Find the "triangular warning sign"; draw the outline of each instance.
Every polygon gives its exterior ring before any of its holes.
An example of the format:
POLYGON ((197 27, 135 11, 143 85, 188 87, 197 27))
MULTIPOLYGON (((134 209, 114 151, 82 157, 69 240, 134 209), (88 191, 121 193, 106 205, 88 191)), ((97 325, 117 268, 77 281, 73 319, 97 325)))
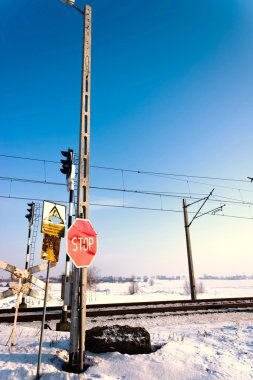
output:
POLYGON ((60 220, 60 223, 64 224, 64 222, 60 215, 60 214, 56 206, 54 206, 50 212, 48 216, 48 220, 50 220, 52 216, 53 217, 54 217, 60 220))

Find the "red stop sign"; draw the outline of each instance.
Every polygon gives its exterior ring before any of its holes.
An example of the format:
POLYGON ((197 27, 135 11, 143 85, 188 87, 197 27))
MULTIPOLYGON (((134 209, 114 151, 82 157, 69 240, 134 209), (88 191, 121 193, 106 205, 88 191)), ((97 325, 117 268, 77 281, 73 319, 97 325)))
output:
POLYGON ((97 234, 88 219, 83 219, 77 218, 68 230, 67 233, 67 253, 72 260, 74 264, 77 268, 88 267, 91 263, 97 251, 97 234))

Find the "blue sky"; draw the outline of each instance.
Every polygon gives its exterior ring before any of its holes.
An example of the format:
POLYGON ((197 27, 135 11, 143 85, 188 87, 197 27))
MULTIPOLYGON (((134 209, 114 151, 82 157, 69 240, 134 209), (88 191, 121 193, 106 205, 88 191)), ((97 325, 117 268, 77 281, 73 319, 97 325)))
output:
MULTIPOLYGON (((245 179, 253 174, 252 158, 253 84, 253 4, 251 0, 163 0, 155 4, 150 1, 109 1, 90 1, 93 12, 92 36, 91 165, 149 171, 215 177, 245 179)), ((82 15, 57 0, 45 0, 14 2, 2 0, 0 5, 1 83, 1 131, 0 154, 56 161, 60 160, 60 151, 70 147, 77 151, 79 126, 82 30, 82 15)), ((91 206, 90 218, 99 235, 99 253, 94 264, 104 274, 168 274, 187 273, 187 266, 182 213, 157 212, 91 206)), ((210 216, 195 220, 191 228, 194 259, 196 273, 252 273, 251 236, 252 220, 210 216)), ((167 177, 91 168, 91 185, 95 186, 166 192, 208 194, 214 186, 216 195, 252 202, 251 183, 205 180, 199 181, 182 176, 181 181, 167 177)), ((25 218, 27 200, 0 198, 2 220, 0 224, 2 259, 22 266, 25 260, 27 225, 25 218)), ((14 159, 0 156, 1 176, 65 182, 57 164, 14 159)), ((131 206, 164 208, 182 211, 182 199, 125 194, 91 189, 91 202, 131 206)), ((2 180, 0 195, 44 199, 69 200, 65 187, 2 180)), ((234 206, 230 204, 223 213, 249 218, 253 213, 249 205, 234 206)), ((62 242, 61 261, 55 271, 62 272, 64 264, 64 242, 62 242)), ((203 212, 219 206, 221 202, 209 202, 203 212)), ((36 260, 40 261, 38 244, 36 260)), ((81 0, 77 4, 82 8, 84 4, 81 0)))

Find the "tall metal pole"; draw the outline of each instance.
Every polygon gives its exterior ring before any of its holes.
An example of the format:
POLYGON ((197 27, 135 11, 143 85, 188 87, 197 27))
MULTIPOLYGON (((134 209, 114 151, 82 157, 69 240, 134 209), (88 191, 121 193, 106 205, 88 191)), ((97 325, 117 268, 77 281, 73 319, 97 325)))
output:
MULTIPOLYGON (((81 99, 80 122, 79 149, 78 191, 77 204, 77 216, 84 219, 88 218, 89 192, 89 163, 90 141, 90 98, 91 52, 91 23, 92 11, 90 6, 86 5, 84 11, 83 51, 82 64, 82 76, 81 99)), ((85 335, 86 313, 86 295, 87 273, 87 268, 77 269, 75 268, 73 272, 73 286, 72 293, 73 301, 78 298, 78 293, 76 287, 79 280, 79 327, 77 321, 77 311, 75 306, 72 302, 71 321, 70 344, 70 366, 77 369, 80 373, 84 368, 85 335), (79 336, 79 341, 76 340, 79 336)))
POLYGON ((188 216, 187 204, 185 199, 183 199, 184 222, 186 239, 187 251, 188 262, 189 276, 191 294, 191 298, 192 300, 196 300, 196 290, 194 272, 192 256, 191 242, 190 237, 189 225, 188 216))
MULTIPOLYGON (((61 320, 60 322, 56 324, 56 326, 57 330, 62 331, 69 331, 70 327, 68 320, 69 293, 70 289, 69 290, 70 280, 70 259, 68 255, 66 253, 65 273, 63 286, 64 292, 64 300, 61 320)), ((74 156, 74 152, 72 152, 72 156, 71 169, 70 173, 69 178, 67 178, 68 183, 69 197, 69 206, 68 225, 68 229, 72 224, 73 220, 74 208, 74 191, 75 169, 75 165, 73 164, 74 156)))
POLYGON ((48 261, 47 266, 47 272, 46 283, 44 299, 43 313, 42 320, 41 330, 39 348, 39 353, 38 358, 37 371, 36 380, 38 380, 40 377, 41 357, 42 355, 42 349, 44 330, 46 314, 46 307, 48 291, 49 276, 50 266, 50 261, 48 261))
MULTIPOLYGON (((27 244, 26 257, 25 270, 28 270, 29 268, 30 255, 31 245, 31 235, 34 218, 35 208, 35 203, 32 202, 31 205, 31 218, 29 221, 28 235, 27 244)), ((25 295, 23 293, 22 295, 22 301, 20 307, 26 307, 25 295)))

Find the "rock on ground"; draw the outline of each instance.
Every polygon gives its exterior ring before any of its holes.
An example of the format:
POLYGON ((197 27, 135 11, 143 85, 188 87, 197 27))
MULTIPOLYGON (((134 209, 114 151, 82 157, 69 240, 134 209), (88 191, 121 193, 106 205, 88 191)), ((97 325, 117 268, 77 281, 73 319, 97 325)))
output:
POLYGON ((145 328, 139 327, 124 326, 116 325, 112 326, 98 326, 86 331, 86 341, 85 345, 87 350, 96 353, 108 352, 117 351, 123 354, 147 354, 151 352, 151 347, 150 334, 145 328))

